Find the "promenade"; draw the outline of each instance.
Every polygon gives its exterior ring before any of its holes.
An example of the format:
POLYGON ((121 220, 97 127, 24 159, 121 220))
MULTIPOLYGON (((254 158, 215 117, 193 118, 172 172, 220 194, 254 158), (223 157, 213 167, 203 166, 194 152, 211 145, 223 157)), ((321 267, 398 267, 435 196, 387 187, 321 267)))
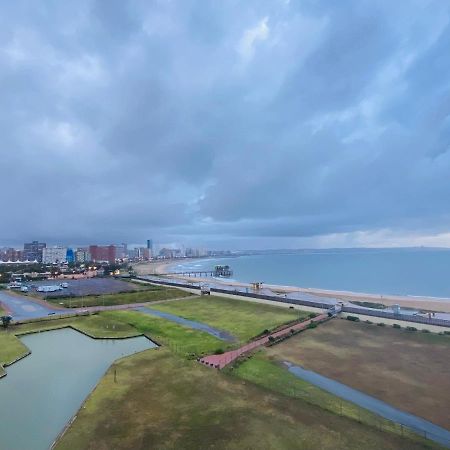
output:
POLYGON ((240 356, 259 347, 269 344, 270 338, 275 338, 274 339, 289 335, 291 330, 298 331, 303 330, 313 323, 321 322, 328 318, 328 314, 321 314, 313 318, 290 326, 287 326, 282 329, 267 335, 254 341, 248 343, 237 349, 217 355, 210 355, 199 359, 199 362, 203 364, 214 368, 221 369, 235 360, 240 356))

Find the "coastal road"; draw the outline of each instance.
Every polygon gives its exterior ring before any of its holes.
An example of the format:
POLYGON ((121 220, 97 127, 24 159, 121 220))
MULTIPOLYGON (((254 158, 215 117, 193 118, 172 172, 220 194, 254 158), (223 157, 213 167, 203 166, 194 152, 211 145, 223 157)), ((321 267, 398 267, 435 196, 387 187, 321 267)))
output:
POLYGON ((61 309, 47 305, 40 301, 16 294, 11 294, 0 289, 0 301, 7 310, 9 314, 13 317, 13 320, 22 320, 42 317, 47 316, 51 313, 61 313, 61 309))
MULTIPOLYGON (((96 306, 80 308, 75 308, 71 309, 54 306, 44 301, 14 293, 9 293, 0 289, 0 302, 8 314, 12 316, 14 321, 19 321, 23 320, 47 317, 49 315, 65 315, 85 313, 87 312, 92 313, 104 311, 137 309, 149 305, 149 303, 137 303, 120 305, 104 306, 96 306)), ((179 300, 190 299, 192 296, 176 299, 179 300)), ((154 302, 161 303, 164 301, 154 302)))

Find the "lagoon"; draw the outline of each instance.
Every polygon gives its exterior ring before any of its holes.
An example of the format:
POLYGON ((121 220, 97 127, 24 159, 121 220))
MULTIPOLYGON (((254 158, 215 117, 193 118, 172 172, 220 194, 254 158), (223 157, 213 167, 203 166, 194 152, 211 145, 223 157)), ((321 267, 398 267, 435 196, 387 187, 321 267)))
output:
MULTIPOLYGON (((114 361, 125 356, 148 349, 156 347, 154 343, 142 336, 128 339, 92 339, 72 329, 63 329, 24 336, 20 339, 32 351, 31 355, 7 368, 7 376, 0 380, 0 449, 5 450, 41 450, 48 449, 61 430, 76 412, 87 396, 114 361)), ((117 376, 120 383, 120 372, 117 376)))

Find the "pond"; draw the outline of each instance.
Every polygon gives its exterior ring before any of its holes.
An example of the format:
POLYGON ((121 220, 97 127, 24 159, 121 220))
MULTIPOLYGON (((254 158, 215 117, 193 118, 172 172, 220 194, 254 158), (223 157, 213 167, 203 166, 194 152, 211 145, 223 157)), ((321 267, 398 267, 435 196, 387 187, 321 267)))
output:
POLYGON ((415 431, 419 434, 450 448, 450 431, 449 431, 426 420, 406 412, 400 410, 384 402, 339 382, 321 375, 315 372, 307 370, 302 367, 285 362, 285 364, 290 372, 299 378, 335 395, 343 399, 356 404, 376 414, 394 422, 399 423, 415 431))
MULTIPOLYGON (((20 339, 32 351, 31 355, 7 368, 7 376, 0 380, 0 449, 5 450, 41 450, 48 449, 61 430, 72 417, 111 364, 119 358, 157 346, 145 337, 122 339, 92 339, 71 329, 63 329, 24 336, 20 339)), ((120 383, 120 370, 117 374, 120 383)))

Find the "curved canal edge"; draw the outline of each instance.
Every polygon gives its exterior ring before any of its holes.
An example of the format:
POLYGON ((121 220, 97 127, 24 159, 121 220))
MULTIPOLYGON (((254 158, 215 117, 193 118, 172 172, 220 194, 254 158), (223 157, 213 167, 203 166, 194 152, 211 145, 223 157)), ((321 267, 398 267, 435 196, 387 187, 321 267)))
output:
MULTIPOLYGON (((97 340, 120 340, 131 339, 139 337, 143 337, 147 339, 156 345, 156 347, 160 347, 162 345, 150 337, 143 333, 137 334, 133 336, 129 336, 109 337, 111 336, 101 337, 95 336, 85 331, 79 329, 70 325, 65 325, 60 327, 47 329, 28 331, 14 335, 19 339, 24 336, 66 329, 70 329, 86 336, 92 339, 97 340)), ((31 355, 32 353, 28 348, 28 351, 11 362, 0 364, 0 379, 7 376, 7 372, 6 368, 14 364, 31 355)))
MULTIPOLYGON (((143 349, 145 350, 138 351, 129 355, 124 356, 112 362, 112 364, 108 367, 95 385, 90 391, 82 402, 77 410, 64 426, 62 430, 58 434, 54 440, 48 450, 53 450, 64 436, 78 416, 79 412, 83 409, 85 405, 99 385, 100 383, 112 368, 115 364, 122 360, 136 355, 143 352, 150 350, 151 349, 143 349)), ((152 349, 156 350, 160 347, 158 344, 152 349)), ((142 335, 152 342, 156 343, 144 335, 142 335)))
POLYGON ((426 420, 398 409, 382 401, 339 382, 312 371, 307 370, 300 366, 284 361, 284 364, 291 373, 297 377, 339 397, 345 400, 353 403, 391 421, 402 425, 416 433, 447 447, 450 448, 450 431, 445 429, 426 420))
POLYGON ((173 314, 161 311, 146 306, 142 307, 135 308, 135 310, 142 313, 159 317, 177 323, 186 327, 196 329, 207 333, 223 341, 231 342, 235 342, 238 340, 233 336, 225 331, 217 329, 208 325, 204 323, 199 322, 190 320, 173 314))
POLYGON ((2 364, 0 364, 0 369, 2 369, 2 371, 0 371, 0 379, 6 376, 7 376, 7 374, 6 367, 10 366, 18 362, 28 356, 31 355, 31 351, 29 349, 26 353, 20 356, 14 360, 10 362, 2 364))

